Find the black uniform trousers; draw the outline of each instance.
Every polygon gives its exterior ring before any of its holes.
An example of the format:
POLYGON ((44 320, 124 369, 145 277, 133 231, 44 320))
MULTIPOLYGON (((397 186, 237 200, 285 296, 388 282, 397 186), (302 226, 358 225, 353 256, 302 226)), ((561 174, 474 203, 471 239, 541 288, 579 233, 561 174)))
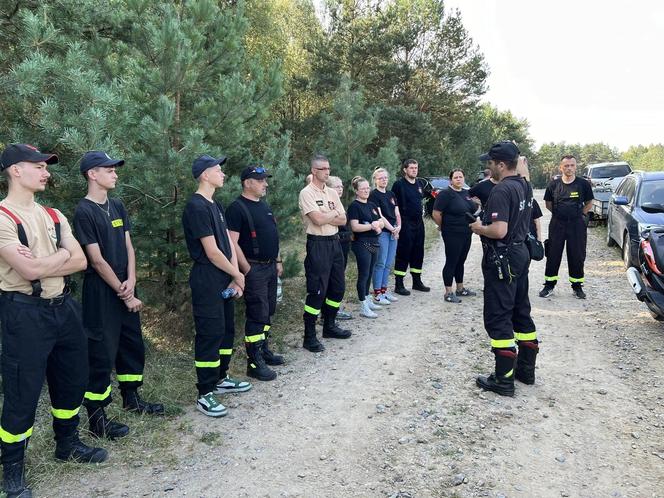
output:
POLYGON ((454 232, 443 232, 442 237, 444 242, 445 256, 445 264, 442 271, 443 280, 446 287, 451 287, 455 280, 457 284, 464 282, 464 265, 472 243, 472 233, 454 232))
POLYGON ((531 307, 528 295, 528 271, 530 260, 528 250, 523 243, 509 245, 507 252, 507 257, 509 261, 509 272, 502 271, 504 279, 500 279, 494 262, 493 251, 485 243, 482 264, 484 280, 484 304, 483 315, 485 328, 491 340, 492 349, 500 349, 515 348, 515 341, 536 340, 536 334, 535 325, 531 317, 531 307))
POLYGON ((244 293, 246 322, 245 323, 245 343, 257 342, 264 339, 271 326, 271 318, 276 311, 277 293, 277 273, 276 262, 263 263, 249 261, 251 268, 249 272, 245 277, 245 286, 244 293))
POLYGON ((234 313, 234 299, 222 299, 221 293, 231 282, 231 278, 212 264, 203 264, 195 263, 191 271, 189 280, 192 291, 192 308, 194 317, 195 333, 194 345, 195 365, 197 377, 197 388, 200 396, 213 391, 219 380, 225 377, 229 367, 233 350, 235 332, 234 313))
MULTIPOLYGON (((145 359, 145 348, 142 336, 140 317, 139 312, 130 312, 125 304, 97 273, 87 273, 84 278, 82 296, 84 324, 88 333, 89 382, 84 398, 84 404, 90 408, 106 407, 112 400, 111 391, 111 374, 114 367, 121 390, 137 389, 142 384, 145 359)), ((125 280, 127 276, 120 275, 121 282, 125 280)))
POLYGON ((323 309, 324 316, 335 318, 344 295, 345 289, 345 261, 338 235, 326 236, 307 235, 306 254, 304 263, 306 280, 307 295, 305 300, 304 313, 305 322, 310 316, 317 317, 323 309))
POLYGON ((566 219, 560 219, 554 215, 550 221, 547 246, 547 255, 545 271, 545 284, 554 285, 559 280, 558 273, 561 262, 563 250, 565 245, 568 264, 569 282, 573 283, 584 283, 584 264, 586 256, 587 228, 583 216, 566 219))
POLYGON ((402 228, 399 234, 394 267, 394 274, 397 276, 405 276, 409 266, 411 273, 420 273, 421 275, 424 255, 425 226, 421 217, 413 219, 403 218, 402 223, 402 228))
POLYGON ((2 464, 11 463, 22 460, 27 441, 32 433, 36 410, 43 383, 47 380, 52 408, 53 426, 56 440, 66 439, 72 436, 79 423, 79 411, 88 379, 87 342, 78 304, 69 295, 51 300, 36 298, 17 293, 4 293, 0 299, 0 316, 2 331, 2 380, 4 399, 0 424, 0 439, 2 443, 2 464))

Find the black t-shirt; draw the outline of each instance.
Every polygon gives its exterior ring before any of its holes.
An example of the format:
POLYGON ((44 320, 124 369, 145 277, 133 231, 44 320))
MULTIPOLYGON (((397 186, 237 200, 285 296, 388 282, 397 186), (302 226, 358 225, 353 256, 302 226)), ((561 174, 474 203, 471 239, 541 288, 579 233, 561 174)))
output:
MULTIPOLYGON (((125 207, 119 199, 109 198, 106 207, 84 197, 78 204, 75 210, 73 222, 76 235, 80 244, 84 247, 91 244, 98 244, 102 256, 118 277, 122 280, 126 279, 128 262, 125 232, 130 231, 131 227, 125 207)), ((84 273, 89 274, 96 272, 90 263, 84 273)))
POLYGON ((219 248, 228 259, 232 259, 232 252, 228 235, 224 212, 221 204, 215 201, 211 202, 201 195, 195 192, 186 204, 182 217, 182 221, 188 250, 191 257, 195 263, 212 265, 206 254, 200 239, 204 237, 213 235, 219 248))
MULTIPOLYGON (((380 220, 380 216, 376 205, 371 202, 362 202, 355 200, 348 206, 347 215, 348 220, 357 220, 361 224, 370 224, 374 221, 380 220)), ((353 232, 356 239, 375 239, 379 236, 375 231, 371 230, 370 231, 358 232, 353 232)))
POLYGON ((228 206, 226 214, 228 229, 239 233, 238 243, 247 259, 262 260, 276 260, 279 253, 279 236, 275 217, 270 206, 264 200, 254 201, 241 196, 228 206), (252 218, 258 244, 258 254, 254 253, 248 219, 246 213, 238 203, 244 204, 248 210, 252 218))
POLYGON ((493 188, 489 197, 484 215, 483 224, 488 225, 497 221, 507 222, 508 228, 506 236, 502 239, 493 239, 482 237, 483 242, 493 243, 497 242, 510 243, 523 242, 526 238, 531 220, 532 190, 521 176, 515 175, 504 178, 493 188))
POLYGON ((482 210, 485 210, 486 204, 488 200, 490 194, 495 185, 490 179, 486 179, 479 182, 472 187, 469 192, 470 197, 476 197, 480 200, 481 204, 482 210))
POLYGON ((576 177, 570 184, 566 184, 559 178, 551 181, 547 187, 544 196, 544 200, 553 203, 553 216, 565 219, 580 217, 582 215, 583 205, 594 198, 591 185, 588 181, 582 178, 576 177))
POLYGON ((534 198, 532 201, 532 207, 530 227, 530 232, 535 236, 537 235, 534 220, 541 218, 543 214, 539 205, 537 201, 534 198))
POLYGON ((402 219, 406 218, 410 221, 414 221, 422 222, 422 200, 424 189, 424 183, 421 179, 416 179, 415 183, 410 183, 405 178, 401 178, 393 183, 391 190, 395 195, 402 219))
MULTIPOLYGON (((373 203, 378 207, 379 207, 383 216, 392 226, 396 226, 396 209, 398 205, 395 194, 391 191, 387 191, 384 193, 376 189, 374 189, 371 193, 368 200, 373 203)), ((383 231, 388 233, 391 231, 384 226, 383 231)))
POLYGON ((469 226, 469 221, 466 217, 466 213, 474 213, 477 207, 475 203, 470 199, 469 190, 462 190, 459 192, 450 187, 440 191, 437 196, 434 203, 433 210, 440 211, 443 215, 441 233, 471 233, 469 226))

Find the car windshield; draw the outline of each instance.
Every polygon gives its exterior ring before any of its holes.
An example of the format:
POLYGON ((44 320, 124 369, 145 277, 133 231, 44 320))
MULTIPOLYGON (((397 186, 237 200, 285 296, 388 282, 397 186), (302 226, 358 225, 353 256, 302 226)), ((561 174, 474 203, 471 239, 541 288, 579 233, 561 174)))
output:
POLYGON ((609 178, 620 177, 625 176, 631 172, 629 165, 612 165, 610 166, 606 166, 594 168, 590 171, 590 178, 596 179, 597 178, 609 178))
POLYGON ((658 207, 664 205, 664 180, 645 181, 641 186, 640 199, 639 204, 643 207, 658 207))
POLYGON ((434 188, 439 189, 443 189, 448 187, 449 183, 449 179, 445 178, 431 178, 430 182, 434 188))

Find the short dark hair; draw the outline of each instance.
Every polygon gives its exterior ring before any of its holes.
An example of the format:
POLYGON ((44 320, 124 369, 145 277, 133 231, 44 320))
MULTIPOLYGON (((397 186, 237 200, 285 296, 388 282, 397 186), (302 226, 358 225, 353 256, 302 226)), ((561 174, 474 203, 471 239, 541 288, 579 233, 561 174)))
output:
POLYGON ((509 170, 515 170, 517 166, 518 162, 518 156, 516 159, 512 160, 502 160, 497 162, 503 162, 506 166, 508 171, 509 170))
POLYGON ((326 162, 330 163, 328 157, 322 154, 318 153, 316 153, 312 158, 310 164, 312 168, 314 164, 318 162, 326 162))
POLYGON ((405 169, 412 164, 416 164, 417 166, 418 162, 415 159, 410 158, 402 160, 401 168, 402 170, 405 169))
POLYGON ((560 162, 561 162, 567 159, 573 159, 578 162, 577 158, 572 154, 566 154, 561 157, 560 162))
POLYGON ((449 172, 449 179, 452 180, 454 173, 459 172, 461 172, 464 177, 465 177, 465 172, 460 168, 455 168, 449 172))

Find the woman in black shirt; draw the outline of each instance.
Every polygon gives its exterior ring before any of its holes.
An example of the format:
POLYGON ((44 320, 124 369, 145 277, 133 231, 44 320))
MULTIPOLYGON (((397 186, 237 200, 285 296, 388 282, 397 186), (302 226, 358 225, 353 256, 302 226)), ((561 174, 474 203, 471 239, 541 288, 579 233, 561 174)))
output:
POLYGON ((358 271, 357 290, 361 308, 360 314, 367 318, 378 318, 374 310, 382 308, 371 302, 370 291, 370 282, 378 251, 378 234, 382 232, 383 224, 377 205, 368 202, 370 191, 369 182, 364 178, 357 176, 351 182, 357 198, 348 206, 347 215, 354 238, 352 245, 352 249, 356 257, 358 271))
POLYGON ((471 240, 472 232, 469 227, 469 221, 466 214, 473 214, 477 208, 476 204, 471 199, 468 191, 463 189, 464 181, 464 172, 460 169, 455 169, 449 174, 450 182, 448 189, 440 191, 434 202, 432 217, 440 229, 444 243, 446 259, 442 274, 445 288, 445 302, 460 303, 462 296, 475 296, 476 293, 464 287, 463 281, 464 273, 464 264, 471 246, 471 240), (453 280, 456 280, 456 292, 452 288, 453 280))

